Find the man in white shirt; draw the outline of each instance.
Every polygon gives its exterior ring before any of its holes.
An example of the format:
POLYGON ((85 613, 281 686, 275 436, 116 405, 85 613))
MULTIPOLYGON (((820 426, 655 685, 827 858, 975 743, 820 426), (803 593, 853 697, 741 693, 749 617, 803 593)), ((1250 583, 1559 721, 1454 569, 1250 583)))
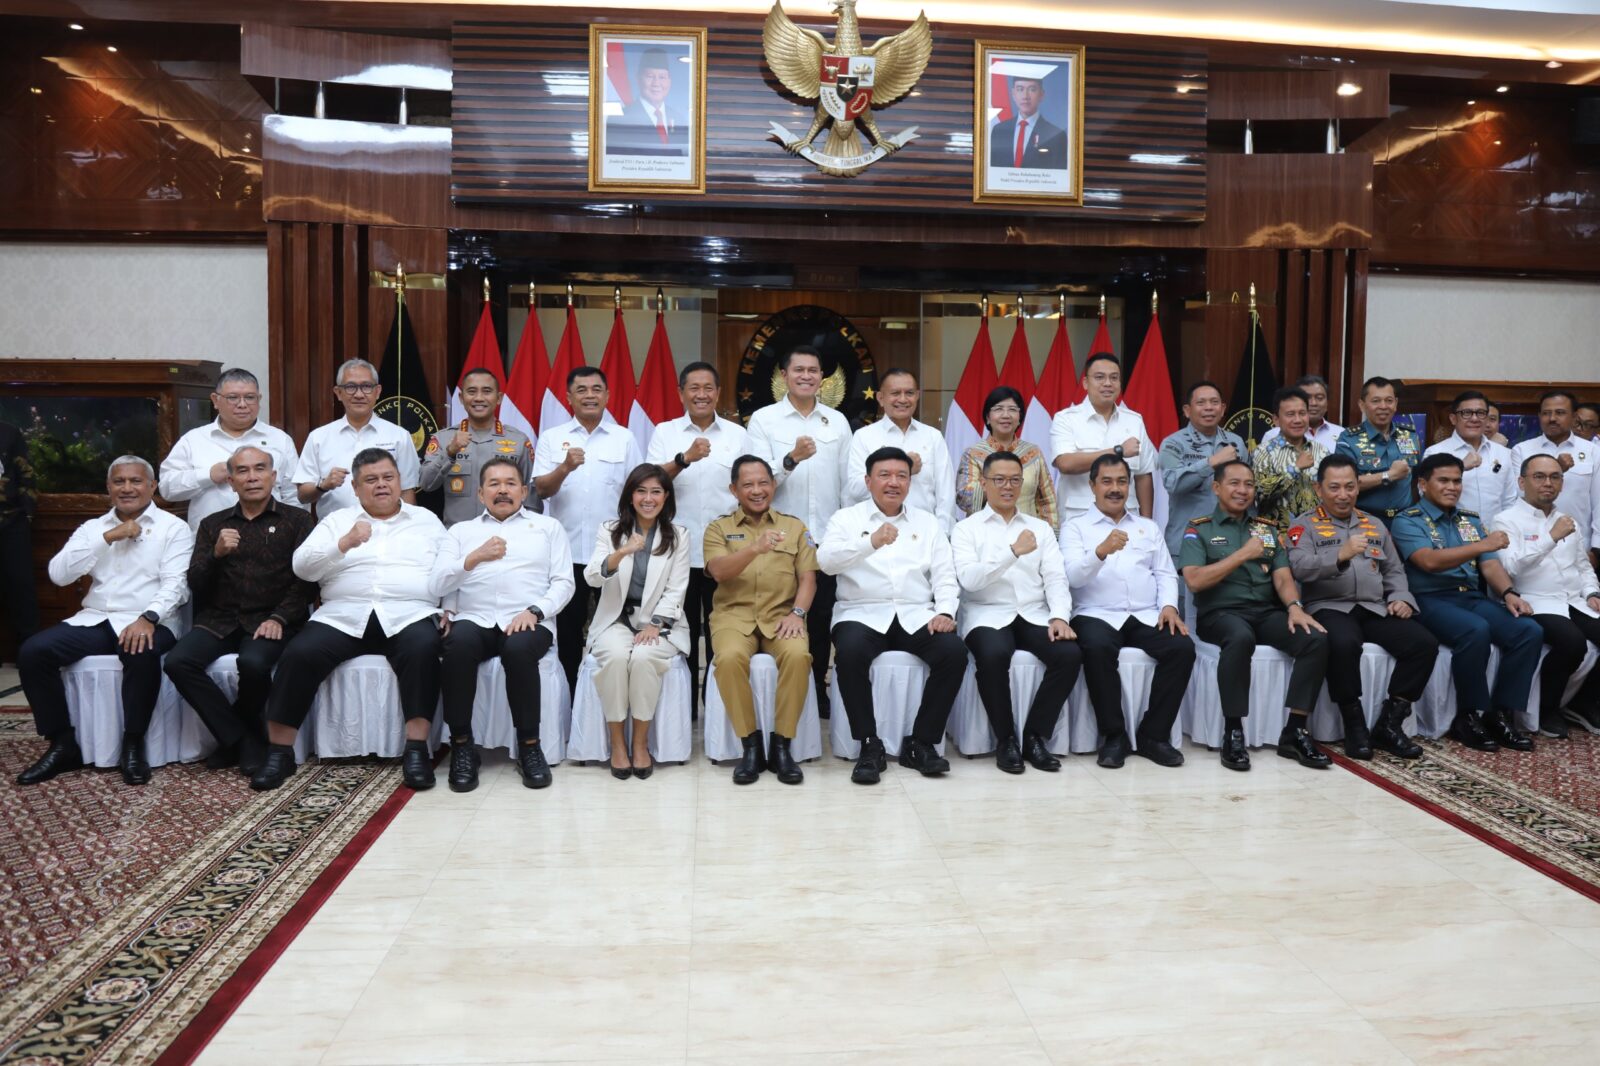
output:
POLYGON ((1132 476, 1126 459, 1104 455, 1093 462, 1089 475, 1096 506, 1062 527, 1061 550, 1076 612, 1071 619, 1084 655, 1086 681, 1102 737, 1098 766, 1120 769, 1130 751, 1168 768, 1183 765, 1183 756, 1169 740, 1195 661, 1195 646, 1177 610, 1178 577, 1161 530, 1151 520, 1126 511, 1132 476), (1142 650, 1157 662, 1147 709, 1131 741, 1126 732, 1118 657, 1124 646, 1142 650))
MULTIPOLYGON (((1537 453, 1527 457, 1520 468, 1519 485, 1523 496, 1497 516, 1492 529, 1505 533, 1510 543, 1498 554, 1520 597, 1534 609, 1533 620, 1541 626, 1548 651, 1540 669, 1539 733, 1563 739, 1568 733, 1563 717, 1561 696, 1591 643, 1600 649, 1600 582, 1585 556, 1575 520, 1556 507, 1566 474, 1555 456, 1537 453)), ((1591 733, 1600 733, 1600 670, 1593 670, 1565 716, 1591 733)))
POLYGON ((529 491, 516 458, 499 457, 486 460, 478 469, 482 514, 451 526, 434 565, 430 591, 441 598, 446 620, 441 673, 444 719, 450 731, 452 757, 447 781, 452 791, 467 792, 477 788, 480 759, 471 730, 479 664, 498 656, 504 669, 506 695, 518 737, 517 764, 525 787, 539 789, 550 785, 553 777, 540 745, 541 687, 539 664, 555 640, 554 619, 574 594, 572 558, 565 531, 554 519, 522 509, 529 491))
POLYGON ((113 510, 81 524, 47 566, 51 582, 63 588, 88 575, 92 582, 78 613, 26 640, 17 654, 20 680, 40 735, 51 741, 46 752, 16 779, 20 785, 33 785, 84 765, 69 713, 61 669, 91 655, 118 655, 122 664, 123 746, 118 767, 128 785, 144 785, 151 777, 143 743, 161 687, 161 657, 177 643, 172 627, 188 594, 186 574, 195 536, 184 522, 152 505, 156 484, 155 469, 139 456, 122 455, 110 463, 107 484, 113 510))
POLYGON ((293 475, 300 503, 314 506, 318 519, 325 519, 339 509, 357 507, 357 497, 349 481, 355 455, 375 447, 387 451, 398 466, 402 502, 413 505, 420 478, 420 465, 415 442, 404 428, 373 413, 382 391, 376 368, 364 359, 349 359, 338 368, 333 396, 344 406, 345 416, 311 431, 293 475))
POLYGON ((1577 526, 1579 542, 1592 565, 1597 561, 1591 549, 1600 549, 1600 474, 1600 446, 1573 433, 1576 398, 1562 390, 1552 390, 1541 396, 1539 414, 1543 435, 1517 445, 1512 451, 1513 464, 1520 470, 1528 456, 1541 453, 1555 456, 1563 470, 1563 485, 1555 503, 1557 509, 1571 517, 1577 526))
POLYGON ((935 515, 947 535, 952 532, 955 516, 955 481, 946 441, 938 430, 914 418, 920 398, 920 386, 914 373, 901 367, 886 370, 879 379, 877 395, 882 417, 855 432, 850 445, 845 483, 847 502, 854 503, 868 499, 865 475, 865 458, 880 447, 896 447, 906 452, 912 460, 912 481, 908 504, 935 515))
MULTIPOLYGON (((709 617, 716 586, 705 571, 704 538, 708 524, 733 510, 737 503, 730 489, 732 461, 751 450, 749 436, 743 425, 717 416, 720 399, 720 378, 717 369, 708 362, 693 362, 679 373, 680 395, 687 414, 655 426, 645 460, 663 467, 673 479, 677 522, 688 530, 691 562, 690 576, 683 609, 690 640, 688 662, 692 673, 699 670, 699 650, 704 637, 709 664, 709 617)), ((698 700, 701 686, 692 686, 692 702, 698 700)))
POLYGON ((929 777, 948 772, 949 764, 936 751, 965 672, 968 650, 954 630, 959 593, 949 542, 934 515, 904 504, 911 484, 911 460, 902 450, 884 447, 866 459, 866 476, 871 500, 840 510, 832 518, 816 555, 824 572, 836 575, 838 588, 833 634, 838 662, 838 684, 854 738, 862 745, 851 779, 857 784, 876 784, 887 766, 886 749, 877 732, 870 678, 872 662, 886 650, 908 651, 922 659, 930 669, 912 734, 902 739, 898 762, 929 777))
MULTIPOLYGON (((1316 375, 1306 375, 1296 380, 1292 385, 1307 394, 1308 424, 1306 436, 1332 454, 1345 427, 1328 421, 1326 417, 1329 401, 1328 385, 1324 378, 1316 375)), ((1265 433, 1260 443, 1264 445, 1281 435, 1280 431, 1275 425, 1265 433)))
POLYGON ((1062 474, 1058 486, 1063 528, 1069 519, 1092 508, 1095 501, 1089 483, 1088 468, 1099 455, 1113 454, 1127 459, 1134 478, 1135 513, 1150 515, 1153 507, 1153 475, 1159 458, 1147 433, 1142 416, 1119 403, 1122 391, 1120 366, 1114 356, 1102 352, 1090 356, 1085 366, 1082 382, 1087 394, 1083 401, 1056 413, 1051 425, 1051 449, 1053 466, 1062 474))
POLYGON ((233 507, 238 501, 228 466, 229 457, 239 448, 248 445, 270 454, 278 478, 271 495, 281 503, 301 507, 292 475, 300 459, 291 438, 281 430, 259 420, 261 396, 257 378, 247 370, 235 368, 223 372, 210 398, 218 418, 181 436, 160 466, 159 494, 169 502, 188 501, 187 519, 191 530, 197 530, 201 521, 211 514, 233 507))
POLYGON ((1459 505, 1478 514, 1484 524, 1489 527, 1500 512, 1518 499, 1516 465, 1508 448, 1489 439, 1487 433, 1489 400, 1481 391, 1469 390, 1456 395, 1450 416, 1454 433, 1424 450, 1424 458, 1444 452, 1462 460, 1465 471, 1459 505))
POLYGON ((384 655, 397 675, 407 738, 402 758, 403 782, 414 790, 433 787, 434 775, 427 740, 439 699, 439 605, 428 580, 438 554, 448 544, 444 526, 430 511, 402 501, 400 468, 386 449, 369 447, 352 457, 350 475, 358 506, 339 509, 322 520, 292 557, 296 576, 320 584, 321 603, 302 630, 289 643, 279 661, 267 710, 269 747, 264 762, 251 781, 252 789, 263 791, 279 788, 296 770, 293 743, 321 684, 345 661, 366 654, 384 655))
MULTIPOLYGON (((799 518, 812 531, 825 530, 833 516, 846 502, 845 485, 852 434, 846 416, 820 403, 817 397, 824 378, 819 354, 815 348, 799 346, 779 359, 787 390, 783 398, 754 412, 747 424, 754 453, 768 461, 778 482, 772 508, 799 518)), ((837 581, 825 568, 818 576, 816 592, 807 620, 814 682, 820 707, 828 707, 826 680, 831 651, 831 628, 837 581)))
POLYGON ((1016 505, 1023 481, 1023 465, 1014 452, 1000 451, 986 456, 980 473, 987 506, 956 525, 950 544, 962 598, 958 630, 974 657, 978 690, 997 741, 996 765, 1003 773, 1024 773, 1024 755, 1038 770, 1059 771, 1061 762, 1047 747, 1083 662, 1070 624, 1071 601, 1060 551, 1048 522, 1019 512, 1016 505), (1030 706, 1019 746, 1010 686, 1011 657, 1018 649, 1033 654, 1046 666, 1042 682, 1030 706))
POLYGON ((569 372, 565 388, 573 419, 541 430, 536 447, 533 469, 534 489, 545 502, 546 513, 567 531, 575 592, 556 620, 557 647, 570 690, 574 686, 585 649, 585 629, 590 609, 600 593, 583 578, 601 522, 616 519, 624 480, 643 460, 635 438, 627 428, 605 418, 609 392, 606 376, 596 367, 580 366, 569 372))

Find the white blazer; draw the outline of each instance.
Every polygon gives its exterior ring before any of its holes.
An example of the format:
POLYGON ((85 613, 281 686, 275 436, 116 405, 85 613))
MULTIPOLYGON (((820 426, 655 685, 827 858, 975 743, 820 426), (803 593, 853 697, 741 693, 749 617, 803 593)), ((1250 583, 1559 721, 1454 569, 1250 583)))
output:
POLYGON ((612 624, 619 622, 636 560, 644 558, 648 564, 643 597, 633 620, 635 628, 642 628, 653 615, 673 620, 674 626, 664 637, 686 656, 689 650, 688 626, 682 624, 682 611, 690 570, 690 548, 687 529, 674 523, 675 547, 669 556, 635 554, 624 557, 617 572, 609 576, 602 576, 603 561, 614 551, 611 535, 617 524, 616 520, 601 522, 597 531, 594 551, 584 571, 585 579, 590 586, 601 588, 600 598, 589 627, 587 647, 612 624))

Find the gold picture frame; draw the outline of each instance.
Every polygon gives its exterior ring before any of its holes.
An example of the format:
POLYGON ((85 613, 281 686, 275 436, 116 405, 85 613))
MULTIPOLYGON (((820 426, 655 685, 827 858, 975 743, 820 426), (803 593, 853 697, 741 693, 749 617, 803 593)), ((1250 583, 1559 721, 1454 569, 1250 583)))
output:
POLYGON ((1066 206, 1083 205, 1083 132, 1085 52, 1084 45, 1048 45, 981 39, 975 42, 974 67, 973 202, 1066 206), (1005 97, 996 101, 995 86, 1003 77, 1005 97), (1034 110, 1018 130, 1022 109, 1031 105, 1034 110), (1033 84, 1031 92, 1022 83, 1033 84))
POLYGON ((589 191, 672 195, 705 193, 706 29, 647 25, 592 24, 590 28, 589 159, 589 191), (688 66, 687 77, 678 77, 681 66, 688 66))

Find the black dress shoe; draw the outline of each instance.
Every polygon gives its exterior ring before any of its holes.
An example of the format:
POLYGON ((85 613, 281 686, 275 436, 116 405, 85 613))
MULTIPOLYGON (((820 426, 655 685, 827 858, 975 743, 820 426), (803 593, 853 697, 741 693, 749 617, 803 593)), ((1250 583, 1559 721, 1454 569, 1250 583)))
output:
POLYGON ((1346 704, 1341 704, 1339 709, 1344 728, 1344 736, 1343 745, 1348 758, 1363 761, 1369 761, 1374 757, 1371 736, 1366 723, 1364 706, 1358 701, 1346 704))
POLYGON ((125 734, 119 764, 119 768, 123 781, 130 786, 140 786, 148 783, 151 777, 151 770, 145 754, 145 739, 143 735, 125 734))
POLYGON ((1559 709, 1549 713, 1541 713, 1539 721, 1539 735, 1555 739, 1567 740, 1570 735, 1565 714, 1559 709))
POLYGON ((1118 769, 1124 766, 1126 759, 1133 749, 1129 736, 1124 730, 1119 730, 1105 739, 1100 749, 1096 760, 1099 767, 1110 769, 1118 769))
POLYGON ((737 785, 746 785, 755 783, 766 768, 766 762, 763 751, 762 735, 758 729, 741 739, 743 748, 741 756, 732 773, 732 780, 737 785))
POLYGON ((630 765, 619 767, 612 765, 609 767, 612 776, 619 780, 625 780, 631 777, 633 773, 632 766, 630 765))
POLYGON ((436 782, 431 754, 423 742, 406 741, 402 756, 402 772, 403 782, 406 786, 415 790, 425 790, 434 787, 436 782))
POLYGON ((1025 770, 1022 752, 1016 737, 1012 735, 1005 738, 1000 744, 996 754, 996 764, 998 769, 1009 774, 1022 774, 1025 770))
POLYGON ((785 737, 774 732, 770 738, 767 762, 769 768, 776 776, 780 783, 788 785, 800 785, 804 778, 803 771, 793 757, 791 747, 792 738, 785 737))
POLYGON ((26 786, 45 782, 62 773, 83 768, 84 764, 81 751, 74 737, 70 734, 63 738, 53 740, 44 754, 16 778, 17 784, 26 786))
POLYGON ((1460 710, 1456 715, 1448 732, 1452 739, 1471 749, 1486 752, 1495 752, 1499 750, 1499 744, 1486 732, 1483 713, 1475 710, 1460 710))
POLYGON ((239 765, 239 744, 232 744, 217 747, 204 761, 204 766, 210 770, 222 770, 239 765))
POLYGON ((1513 711, 1503 710, 1488 712, 1484 717, 1484 724, 1487 734, 1503 747, 1522 752, 1533 752, 1534 743, 1531 737, 1521 731, 1516 724, 1513 711))
POLYGON ((917 771, 924 776, 937 776, 948 772, 950 767, 948 761, 938 754, 934 746, 911 736, 905 736, 898 759, 900 765, 917 771))
POLYGON ((247 777, 251 777, 259 770, 265 759, 267 745, 264 737, 248 731, 239 741, 238 758, 238 770, 247 777))
POLYGON ((250 787, 257 791, 268 791, 277 789, 294 774, 296 768, 295 755, 292 746, 278 745, 269 745, 261 765, 250 781, 250 787))
POLYGON ((1282 757, 1294 759, 1303 766, 1315 769, 1328 769, 1331 765, 1331 758, 1321 751, 1303 724, 1307 719, 1299 716, 1291 716, 1281 732, 1277 747, 1278 754, 1282 757))
POLYGON ((887 764, 886 750, 880 738, 870 737, 862 742, 860 752, 851 776, 852 783, 863 785, 874 785, 879 783, 882 773, 886 770, 887 764))
POLYGON ((447 780, 449 789, 454 792, 461 793, 469 792, 478 787, 481 758, 472 739, 469 737, 459 742, 452 738, 450 764, 447 780))
POLYGON ((1407 701, 1392 697, 1385 700, 1371 735, 1371 741, 1374 748, 1404 759, 1415 759, 1422 757, 1423 749, 1403 731, 1403 723, 1410 714, 1411 704, 1407 701))
POLYGON ((648 779, 653 773, 654 766, 653 761, 643 766, 639 766, 636 761, 633 766, 633 775, 640 780, 648 779))
POLYGON ((1062 765, 1061 760, 1050 751, 1044 738, 1036 734, 1026 734, 1023 743, 1023 752, 1027 761, 1037 769, 1048 772, 1058 772, 1062 765))
POLYGON ((1237 771, 1248 771, 1250 767, 1250 759, 1246 746, 1242 727, 1232 727, 1225 730, 1220 756, 1221 764, 1226 768, 1237 771))
POLYGON ((542 745, 537 741, 530 743, 518 743, 518 769, 524 786, 531 789, 542 789, 550 786, 553 780, 552 771, 542 751, 542 745))
POLYGON ((1178 767, 1184 764, 1184 755, 1166 739, 1140 736, 1136 738, 1136 745, 1133 753, 1164 767, 1178 767))

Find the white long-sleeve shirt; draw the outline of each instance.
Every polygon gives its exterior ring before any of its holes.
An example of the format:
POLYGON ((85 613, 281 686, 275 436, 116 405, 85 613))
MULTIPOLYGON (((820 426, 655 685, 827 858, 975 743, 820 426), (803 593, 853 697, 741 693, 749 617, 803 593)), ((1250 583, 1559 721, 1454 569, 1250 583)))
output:
POLYGON ((1512 460, 1518 472, 1528 456, 1535 454, 1570 455, 1573 467, 1564 471, 1562 490, 1555 502, 1555 508, 1572 517, 1578 526, 1582 544, 1587 548, 1600 548, 1600 483, 1600 443, 1585 440, 1573 434, 1557 445, 1544 436, 1522 442, 1512 449, 1512 460))
POLYGON ((322 481, 333 468, 342 468, 350 472, 344 483, 316 497, 316 512, 319 519, 326 518, 339 509, 360 509, 354 491, 353 459, 358 453, 369 448, 382 448, 395 458, 402 490, 416 490, 420 482, 420 463, 415 442, 403 427, 374 415, 358 431, 345 416, 312 430, 308 436, 293 476, 295 484, 313 484, 322 481))
POLYGON ((1491 528, 1507 533, 1510 544, 1497 553, 1522 598, 1539 614, 1567 616, 1569 607, 1592 617, 1600 616, 1587 602, 1590 596, 1600 595, 1600 581, 1588 561, 1580 530, 1556 542, 1549 532, 1563 512, 1553 508, 1549 516, 1520 498, 1497 516, 1491 528))
POLYGON ((955 521, 955 478, 946 441, 939 430, 913 419, 904 432, 887 416, 863 427, 854 433, 850 445, 844 484, 844 498, 851 503, 866 501, 870 494, 865 484, 866 458, 881 447, 895 447, 921 458, 920 471, 913 476, 906 502, 936 516, 947 536, 951 534, 955 521))
POLYGON ((750 437, 744 426, 717 416, 710 426, 702 431, 687 415, 656 426, 647 451, 647 462, 665 466, 678 454, 686 452, 697 438, 704 437, 710 444, 710 452, 681 471, 674 479, 673 489, 676 500, 676 521, 688 530, 691 566, 696 569, 704 567, 703 540, 706 528, 713 520, 732 511, 738 504, 730 489, 732 462, 741 455, 752 454, 750 437))
POLYGON ((818 403, 809 416, 801 415, 788 397, 755 411, 747 426, 755 453, 769 462, 777 482, 772 507, 801 519, 812 531, 825 529, 835 513, 848 502, 844 492, 852 434, 846 417, 838 411, 818 403), (816 453, 798 463, 793 471, 784 470, 783 461, 801 436, 811 436, 816 446, 816 453))
POLYGON ((1061 535, 1061 550, 1077 613, 1097 618, 1118 629, 1131 616, 1152 627, 1157 623, 1162 608, 1177 605, 1178 577, 1161 530, 1150 520, 1127 512, 1116 522, 1095 506, 1064 524, 1061 535), (1126 546, 1101 561, 1094 551, 1114 529, 1120 529, 1129 537, 1126 546))
POLYGON ((430 576, 439 552, 447 546, 446 531, 439 519, 424 508, 402 503, 400 512, 387 519, 374 518, 361 507, 341 508, 320 521, 293 556, 292 565, 297 577, 320 584, 321 604, 310 618, 358 638, 365 632, 370 614, 376 613, 384 635, 391 636, 417 620, 439 614, 438 600, 430 588, 430 576), (342 554, 337 544, 356 522, 365 520, 373 527, 370 539, 342 554))
POLYGON ((572 598, 575 588, 573 563, 565 530, 552 518, 521 509, 502 522, 487 512, 447 528, 446 542, 436 558, 430 580, 430 590, 456 619, 488 628, 504 628, 521 612, 535 606, 544 614, 542 625, 555 635, 555 616, 572 598), (482 562, 468 572, 464 567, 466 557, 495 535, 506 541, 506 554, 498 560, 482 562))
POLYGON ((822 571, 837 576, 837 596, 832 618, 834 626, 847 621, 859 622, 880 633, 886 633, 896 618, 908 633, 928 624, 937 613, 955 617, 959 606, 959 591, 949 541, 933 514, 905 505, 895 517, 883 516, 872 500, 835 512, 816 554, 822 571), (896 541, 881 548, 872 547, 871 537, 886 521, 899 529, 896 541))
POLYGON ((1051 619, 1069 620, 1073 608, 1059 547, 1049 523, 1019 511, 1008 521, 987 507, 956 524, 951 537, 951 551, 962 598, 958 630, 963 639, 974 627, 1005 628, 1019 616, 1032 625, 1047 626, 1051 619), (1033 551, 1017 557, 1011 547, 1024 530, 1033 532, 1037 545, 1033 551))
POLYGON ((573 447, 584 451, 584 462, 568 473, 557 492, 544 500, 546 514, 560 523, 568 535, 570 558, 587 560, 601 522, 617 518, 621 490, 627 477, 643 459, 633 433, 611 420, 602 419, 591 434, 576 418, 541 431, 535 451, 533 478, 538 478, 553 472, 573 447))
MULTIPOLYGON (((1142 416, 1118 402, 1109 421, 1098 413, 1089 399, 1059 411, 1052 420, 1050 458, 1052 464, 1061 455, 1078 452, 1097 452, 1122 444, 1131 437, 1137 439, 1140 445, 1138 456, 1127 456, 1131 476, 1150 475, 1158 468, 1157 450, 1150 440, 1142 416)), ((1059 476, 1057 488, 1063 521, 1074 513, 1094 509, 1094 499, 1087 472, 1059 476)), ((1130 509, 1137 510, 1137 500, 1131 491, 1127 502, 1130 509)))
POLYGON ((186 575, 194 544, 194 534, 183 521, 151 504, 137 518, 143 530, 139 536, 107 544, 103 535, 121 523, 114 510, 80 524, 57 554, 48 562, 48 575, 56 586, 66 586, 87 575, 92 581, 79 612, 64 620, 69 625, 91 627, 109 621, 118 634, 146 611, 155 611, 168 630, 178 631, 176 611, 189 597, 186 575))
POLYGON ((293 476, 300 461, 294 443, 287 433, 260 420, 237 437, 225 432, 218 419, 189 431, 179 439, 160 466, 159 489, 161 496, 168 501, 188 501, 188 523, 191 530, 197 530, 201 521, 212 513, 230 508, 238 502, 237 495, 228 481, 218 484, 211 479, 211 468, 218 463, 225 463, 238 448, 249 446, 259 448, 272 456, 276 481, 272 495, 282 504, 301 508, 293 476))
POLYGON ((1498 514, 1518 500, 1518 470, 1510 450, 1484 436, 1476 449, 1455 432, 1449 437, 1430 446, 1424 452, 1424 458, 1437 454, 1448 454, 1464 461, 1474 449, 1480 457, 1479 466, 1463 472, 1463 486, 1458 506, 1477 513, 1486 527, 1490 526, 1498 514))

